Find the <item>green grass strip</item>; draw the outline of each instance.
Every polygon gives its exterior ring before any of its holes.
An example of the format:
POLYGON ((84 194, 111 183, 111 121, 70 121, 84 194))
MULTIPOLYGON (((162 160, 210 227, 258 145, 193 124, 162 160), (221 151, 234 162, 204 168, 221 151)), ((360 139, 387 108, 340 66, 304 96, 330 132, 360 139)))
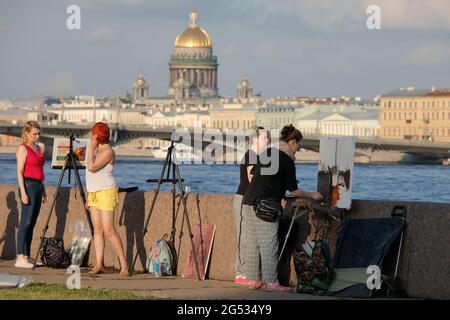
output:
POLYGON ((129 292, 107 289, 84 288, 78 289, 68 289, 65 285, 59 284, 51 284, 35 283, 23 288, 6 288, 0 289, 0 300, 122 300, 153 299, 150 296, 142 297, 129 292))

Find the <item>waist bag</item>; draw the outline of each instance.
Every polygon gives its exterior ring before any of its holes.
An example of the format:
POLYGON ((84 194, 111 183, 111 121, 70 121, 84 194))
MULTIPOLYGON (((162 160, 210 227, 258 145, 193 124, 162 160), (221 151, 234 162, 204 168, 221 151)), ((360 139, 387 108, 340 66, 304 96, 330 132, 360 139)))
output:
POLYGON ((255 209, 255 213, 257 217, 267 222, 274 222, 282 213, 283 208, 282 207, 278 200, 272 199, 261 199, 257 204, 254 209, 255 209))

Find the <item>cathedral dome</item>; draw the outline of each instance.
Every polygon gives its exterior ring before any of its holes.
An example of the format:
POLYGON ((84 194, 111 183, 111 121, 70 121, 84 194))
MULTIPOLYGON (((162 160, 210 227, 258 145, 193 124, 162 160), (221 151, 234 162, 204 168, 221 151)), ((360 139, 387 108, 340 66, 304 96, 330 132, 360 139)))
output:
POLYGON ((246 76, 244 76, 242 80, 240 82, 238 86, 238 89, 245 88, 249 88, 250 86, 250 84, 246 76))
POLYGON ((142 74, 141 74, 135 82, 135 86, 144 86, 146 83, 146 81, 142 74))
POLYGON ((212 48, 212 41, 210 37, 206 31, 197 25, 198 15, 196 11, 192 11, 190 15, 190 23, 189 27, 184 30, 180 35, 178 35, 175 41, 175 47, 198 48, 212 48))

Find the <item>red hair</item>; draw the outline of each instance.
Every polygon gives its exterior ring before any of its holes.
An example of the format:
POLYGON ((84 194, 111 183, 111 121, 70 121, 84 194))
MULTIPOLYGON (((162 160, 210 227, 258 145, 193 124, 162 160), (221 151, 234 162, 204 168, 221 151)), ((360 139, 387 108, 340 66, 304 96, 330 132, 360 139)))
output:
POLYGON ((107 124, 102 122, 97 122, 92 128, 92 133, 93 135, 97 135, 97 138, 96 139, 99 144, 106 144, 109 142, 110 138, 110 132, 109 128, 107 124))

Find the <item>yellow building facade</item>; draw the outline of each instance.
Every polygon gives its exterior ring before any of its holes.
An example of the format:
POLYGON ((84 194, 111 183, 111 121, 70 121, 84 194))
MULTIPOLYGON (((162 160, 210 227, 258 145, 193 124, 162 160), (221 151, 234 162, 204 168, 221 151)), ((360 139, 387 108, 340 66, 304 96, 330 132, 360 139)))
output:
POLYGON ((439 89, 433 88, 429 90, 415 89, 411 87, 391 92, 382 96, 380 102, 380 137, 387 139, 401 139, 415 141, 425 141, 450 142, 450 89, 439 89))
POLYGON ((256 121, 256 113, 258 110, 258 105, 226 104, 218 108, 214 108, 209 111, 210 119, 210 125, 212 128, 223 129, 247 129, 255 125, 256 121))

